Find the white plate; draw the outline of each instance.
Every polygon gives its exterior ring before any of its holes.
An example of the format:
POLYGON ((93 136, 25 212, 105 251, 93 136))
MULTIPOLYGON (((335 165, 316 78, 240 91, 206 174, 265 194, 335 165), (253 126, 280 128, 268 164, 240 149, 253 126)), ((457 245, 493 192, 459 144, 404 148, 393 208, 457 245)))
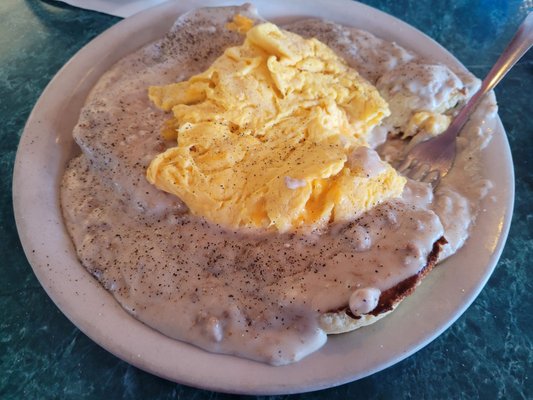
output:
MULTIPOLYGON (((77 152, 71 133, 87 93, 101 75, 117 60, 142 45, 162 36, 180 13, 202 5, 229 5, 226 1, 188 0, 165 4, 122 21, 89 43, 68 62, 50 83, 38 101, 28 121, 18 149, 14 175, 13 199, 18 230, 26 254, 38 278, 50 297, 70 320, 97 343, 120 358, 142 369, 171 380, 193 386, 228 392, 256 394, 273 394, 302 392, 329 387, 358 379, 383 369, 414 353, 441 333, 464 312, 478 294, 491 274, 500 255, 510 224, 514 193, 512 161, 508 144, 501 122, 497 120, 494 138, 485 152, 487 177, 495 184, 491 195, 482 206, 484 210, 465 247, 457 254, 430 274, 416 293, 405 301, 392 315, 371 326, 349 334, 331 337, 324 348, 300 362, 289 366, 274 367, 230 356, 212 354, 187 344, 170 339, 132 318, 118 304, 86 271, 79 263, 61 218, 58 191, 65 164, 77 152)), ((282 22, 304 16, 316 16, 365 29, 387 40, 392 40, 432 60, 463 68, 456 59, 434 41, 405 23, 372 8, 350 1, 265 0, 255 2, 260 14, 267 19, 282 22)))

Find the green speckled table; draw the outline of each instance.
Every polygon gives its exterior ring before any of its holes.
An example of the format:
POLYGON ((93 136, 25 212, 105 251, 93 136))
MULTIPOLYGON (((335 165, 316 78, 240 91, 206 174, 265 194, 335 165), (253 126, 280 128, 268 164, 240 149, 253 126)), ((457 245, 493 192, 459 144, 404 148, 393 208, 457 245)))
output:
MULTIPOLYGON (((3 260, 0 264, 0 399, 128 399, 132 398, 147 399, 226 399, 234 396, 200 390, 169 382, 146 373, 118 359, 91 341, 63 316, 42 289, 24 255, 16 231, 11 198, 12 171, 17 145, 27 118, 43 89, 60 67, 86 43, 121 19, 94 12, 81 10, 54 1, 34 0, 0 0, 0 7, 0 208, 0 247, 3 260)), ((528 118, 533 112, 530 99, 533 88, 533 52, 529 52, 496 90, 502 120, 508 134, 513 154, 516 177, 516 203, 509 239, 494 274, 476 301, 456 323, 437 339, 414 355, 390 368, 359 381, 323 391, 291 396, 271 396, 278 398, 444 399, 475 398, 533 399, 533 316, 533 234, 533 216, 531 202, 533 195, 533 175, 531 161, 533 125, 528 118)), ((368 0, 364 2, 398 17, 431 36, 452 52, 477 76, 484 76, 525 15, 533 6, 532 0, 404 0, 368 0)))

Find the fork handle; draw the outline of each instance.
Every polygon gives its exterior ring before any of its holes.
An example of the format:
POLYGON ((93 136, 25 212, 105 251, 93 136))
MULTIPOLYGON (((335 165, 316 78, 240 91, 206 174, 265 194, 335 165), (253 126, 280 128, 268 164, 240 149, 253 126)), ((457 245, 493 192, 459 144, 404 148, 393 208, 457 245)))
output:
POLYGON ((484 95, 494 88, 521 57, 530 49, 533 44, 533 12, 530 12, 520 26, 512 39, 506 48, 482 82, 480 89, 474 94, 453 120, 445 135, 448 136, 456 136, 468 120, 481 101, 484 95))

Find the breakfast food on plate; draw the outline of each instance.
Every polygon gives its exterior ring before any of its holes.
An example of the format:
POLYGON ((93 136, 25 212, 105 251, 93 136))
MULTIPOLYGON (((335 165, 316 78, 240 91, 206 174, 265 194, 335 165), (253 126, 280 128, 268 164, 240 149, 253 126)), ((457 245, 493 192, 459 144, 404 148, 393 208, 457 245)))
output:
MULTIPOLYGON (((425 184, 403 178, 392 166, 413 143, 441 133, 448 125, 456 107, 470 95, 479 82, 468 73, 429 63, 410 51, 359 30, 316 19, 301 20, 282 27, 262 20, 250 6, 197 9, 180 17, 166 36, 119 61, 101 78, 88 97, 73 135, 82 151, 67 167, 61 189, 61 201, 65 222, 81 262, 131 315, 166 335, 215 352, 231 354, 279 365, 296 361, 323 346, 329 334, 349 331, 373 322, 391 312, 413 290, 439 259, 454 253, 465 241, 481 200, 490 185, 480 177, 481 150, 491 136, 476 116, 459 139, 456 165, 435 192, 425 184)), ((487 121, 497 110, 492 97, 477 112, 487 121)))

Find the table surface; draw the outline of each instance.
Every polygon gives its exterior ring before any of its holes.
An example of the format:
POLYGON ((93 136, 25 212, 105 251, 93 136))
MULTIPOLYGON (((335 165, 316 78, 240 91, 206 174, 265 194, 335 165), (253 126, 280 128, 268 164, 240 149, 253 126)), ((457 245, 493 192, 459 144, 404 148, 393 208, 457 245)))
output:
MULTIPOLYGON (((191 398, 227 399, 235 396, 199 390, 167 381, 144 372, 122 361, 101 348, 82 333, 59 311, 41 287, 24 255, 17 233, 13 213, 11 191, 13 165, 18 142, 30 112, 45 86, 64 63, 84 45, 107 28, 118 22, 120 18, 74 8, 55 1, 33 0, 1 0, 0 5, 0 121, 0 250, 3 258, 0 267, 0 398, 121 399, 140 398, 144 399, 191 398)), ((480 398, 533 399, 532 367, 533 363, 533 270, 529 263, 533 256, 533 217, 531 203, 533 195, 533 173, 530 159, 532 128, 528 115, 533 112, 530 99, 533 82, 533 52, 529 52, 496 89, 501 118, 508 134, 514 160, 516 187, 515 209, 509 238, 495 272, 478 298, 459 320, 440 337, 411 357, 383 371, 358 381, 322 391, 292 396, 272 396, 268 398, 296 398, 301 399, 361 397, 367 399, 402 398, 480 398)), ((484 76, 533 4, 531 0, 452 1, 446 0, 366 0, 365 3, 396 16, 431 36, 454 54, 476 75, 484 76)))

